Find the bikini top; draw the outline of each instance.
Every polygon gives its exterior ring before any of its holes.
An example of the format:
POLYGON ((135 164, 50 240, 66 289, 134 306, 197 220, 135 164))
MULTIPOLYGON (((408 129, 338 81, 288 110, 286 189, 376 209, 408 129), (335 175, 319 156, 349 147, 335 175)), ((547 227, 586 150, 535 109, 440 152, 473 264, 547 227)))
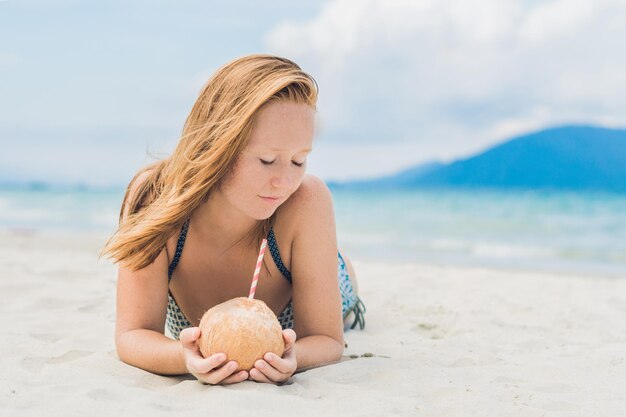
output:
MULTIPOLYGON (((285 266, 282 261, 272 228, 270 228, 267 238, 268 247, 275 263, 279 270, 290 283, 292 282, 292 277, 290 271, 285 266)), ((174 258, 169 266, 168 275, 168 282, 170 281, 173 273, 179 261, 187 235, 190 219, 189 217, 183 225, 180 235, 178 239, 174 258)))

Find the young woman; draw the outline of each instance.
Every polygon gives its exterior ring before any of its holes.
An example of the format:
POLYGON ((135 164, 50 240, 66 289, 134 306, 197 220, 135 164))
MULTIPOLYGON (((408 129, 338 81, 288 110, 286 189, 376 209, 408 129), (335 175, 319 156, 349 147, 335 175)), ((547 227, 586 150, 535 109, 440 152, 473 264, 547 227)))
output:
POLYGON ((229 384, 245 380, 281 384, 295 372, 340 360, 344 347, 343 331, 348 327, 364 326, 364 307, 358 296, 354 271, 348 258, 338 251, 331 192, 321 180, 305 173, 306 157, 311 151, 315 127, 317 83, 291 60, 270 55, 251 55, 234 60, 218 70, 204 86, 185 123, 180 141, 172 155, 141 170, 129 184, 122 205, 118 228, 101 252, 120 264, 117 288, 116 328, 116 348, 121 361, 164 376, 190 373, 205 384, 229 384), (260 245, 263 238, 268 238, 268 248, 260 274, 255 298, 262 300, 275 312, 282 326, 286 349, 282 357, 269 353, 256 362, 253 370, 233 373, 238 365, 220 353, 204 358, 198 350, 199 322, 205 310, 230 299, 248 294, 260 245), (164 335, 165 326, 174 338, 164 335))

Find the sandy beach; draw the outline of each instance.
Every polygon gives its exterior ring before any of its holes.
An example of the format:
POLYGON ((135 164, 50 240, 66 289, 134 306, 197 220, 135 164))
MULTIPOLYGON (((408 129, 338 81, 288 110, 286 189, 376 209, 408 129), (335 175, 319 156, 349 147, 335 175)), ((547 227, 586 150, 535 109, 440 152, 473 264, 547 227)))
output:
POLYGON ((626 272, 623 278, 453 267, 439 265, 378 263, 354 257, 361 295, 367 307, 365 331, 347 331, 347 345, 342 362, 298 373, 282 387, 248 381, 230 386, 204 386, 190 376, 162 377, 125 364, 117 358, 114 341, 116 266, 96 258, 106 236, 101 234, 65 234, 21 231, 0 233, 1 312, 6 321, 2 342, 0 415, 5 416, 139 415, 164 416, 250 415, 263 416, 290 414, 301 416, 622 416, 626 406, 626 272))

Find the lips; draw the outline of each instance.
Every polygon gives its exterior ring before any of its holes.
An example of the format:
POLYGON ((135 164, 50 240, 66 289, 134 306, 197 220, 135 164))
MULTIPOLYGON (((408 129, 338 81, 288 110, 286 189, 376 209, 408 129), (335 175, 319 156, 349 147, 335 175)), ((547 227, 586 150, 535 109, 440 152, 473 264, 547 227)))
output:
POLYGON ((264 201, 271 202, 275 202, 281 199, 281 197, 268 197, 260 196, 264 201))

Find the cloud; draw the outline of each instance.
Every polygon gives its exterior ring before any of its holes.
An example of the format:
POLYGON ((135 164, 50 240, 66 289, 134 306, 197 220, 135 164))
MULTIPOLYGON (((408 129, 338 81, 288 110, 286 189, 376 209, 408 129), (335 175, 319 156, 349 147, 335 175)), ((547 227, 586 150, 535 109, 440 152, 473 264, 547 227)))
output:
POLYGON ((594 14, 594 3, 586 0, 560 0, 541 4, 530 11, 524 20, 521 26, 520 34, 522 38, 531 41, 544 41, 556 37, 566 35, 577 29, 586 19, 594 14))
POLYGON ((187 2, 183 5, 149 1, 96 3, 79 0, 30 0, 3 2, 7 18, 0 30, 15 41, 0 53, 0 71, 5 82, 0 89, 0 139, 16 156, 0 158, 0 166, 8 173, 23 173, 23 177, 90 177, 123 181, 132 175, 145 156, 146 145, 159 145, 157 150, 173 149, 186 117, 202 85, 215 70, 229 60, 248 53, 265 52, 291 57, 316 78, 320 87, 320 131, 308 168, 325 179, 380 175, 429 159, 449 160, 469 155, 515 134, 553 124, 572 122, 594 122, 611 126, 626 126, 626 55, 621 41, 626 37, 626 4, 616 0, 517 1, 509 0, 332 0, 325 2, 270 2, 235 1, 219 7, 203 2, 187 2), (40 149, 55 156, 55 162, 31 158, 28 149, 40 149), (126 143, 133 154, 121 165, 118 153, 126 143), (72 158, 83 158, 76 169, 72 158), (99 157, 103 166, 93 163, 99 157))
POLYGON ((401 149, 415 149, 414 161, 437 159, 448 160, 473 153, 512 135, 554 124, 579 122, 626 126, 626 56, 623 45, 626 34, 626 4, 615 0, 560 0, 545 2, 502 0, 393 1, 385 0, 331 0, 311 19, 303 21, 283 21, 266 34, 265 41, 271 52, 292 58, 315 77, 320 86, 320 119, 323 123, 324 146, 338 149, 347 144, 376 148, 383 142, 401 149))

